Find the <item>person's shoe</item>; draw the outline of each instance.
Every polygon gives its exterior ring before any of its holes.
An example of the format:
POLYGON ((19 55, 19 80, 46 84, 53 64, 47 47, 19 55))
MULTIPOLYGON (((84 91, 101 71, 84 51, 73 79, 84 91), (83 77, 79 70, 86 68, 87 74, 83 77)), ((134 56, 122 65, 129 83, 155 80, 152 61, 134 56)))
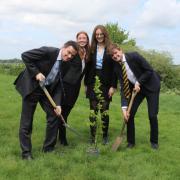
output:
POLYGON ((33 160, 32 154, 31 156, 30 154, 28 155, 22 156, 22 160, 26 160, 29 161, 33 160))
POLYGON ((95 137, 91 136, 90 138, 90 142, 91 146, 93 144, 95 144, 95 137))
POLYGON ((129 143, 127 144, 127 148, 131 149, 134 148, 135 144, 129 143))
POLYGON ((65 140, 61 140, 60 144, 65 146, 69 146, 68 145, 67 139, 63 139, 65 140))
POLYGON ((103 141, 102 144, 105 145, 109 144, 109 142, 108 137, 103 137, 103 141))
POLYGON ((45 153, 49 153, 54 152, 54 148, 50 148, 48 149, 43 149, 42 152, 45 153))
POLYGON ((157 150, 159 147, 160 146, 156 143, 151 143, 151 148, 157 150))

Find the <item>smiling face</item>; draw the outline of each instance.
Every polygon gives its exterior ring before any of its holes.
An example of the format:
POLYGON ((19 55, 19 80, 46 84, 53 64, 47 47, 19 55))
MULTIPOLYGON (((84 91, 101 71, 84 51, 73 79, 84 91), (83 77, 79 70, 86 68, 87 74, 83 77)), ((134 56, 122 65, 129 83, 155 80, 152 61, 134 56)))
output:
POLYGON ((105 38, 104 34, 101 29, 97 29, 95 33, 96 39, 98 43, 104 43, 105 38))
POLYGON ((64 61, 68 61, 72 59, 73 57, 74 59, 74 57, 77 53, 77 51, 71 46, 66 47, 62 48, 61 55, 62 60, 64 61))
POLYGON ((117 62, 118 62, 122 61, 123 55, 123 54, 122 50, 116 49, 116 48, 112 50, 112 55, 111 55, 113 60, 117 62))
POLYGON ((80 47, 85 47, 88 43, 88 38, 84 33, 80 33, 77 37, 77 43, 78 43, 80 47))

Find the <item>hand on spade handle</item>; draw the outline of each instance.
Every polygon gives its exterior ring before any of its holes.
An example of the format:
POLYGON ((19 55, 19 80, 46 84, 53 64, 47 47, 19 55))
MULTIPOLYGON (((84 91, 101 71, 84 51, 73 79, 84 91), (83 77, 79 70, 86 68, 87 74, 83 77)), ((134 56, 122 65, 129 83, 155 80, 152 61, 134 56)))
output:
POLYGON ((124 109, 122 110, 123 114, 123 118, 125 122, 129 122, 128 121, 130 115, 127 110, 128 109, 124 109))
POLYGON ((37 81, 38 81, 41 82, 39 81, 44 82, 45 81, 45 77, 42 73, 38 73, 35 77, 37 81))
POLYGON ((57 113, 56 113, 59 118, 60 116, 61 121, 62 121, 64 126, 70 130, 72 132, 77 135, 78 135, 78 137, 82 138, 82 137, 81 133, 80 135, 78 131, 68 125, 65 121, 62 115, 61 114, 61 107, 56 105, 54 101, 51 96, 47 90, 45 86, 45 81, 39 81, 39 84, 42 89, 47 97, 51 104, 55 110, 55 113, 57 110, 57 113))
POLYGON ((127 118, 126 120, 124 115, 124 120, 122 126, 119 136, 118 135, 115 141, 112 146, 112 151, 114 151, 114 152, 118 150, 119 147, 122 142, 123 138, 123 134, 126 124, 128 121, 128 119, 130 115, 130 111, 135 97, 137 93, 137 91, 133 90, 131 98, 127 109, 125 113, 125 114, 127 117, 127 118))
POLYGON ((130 113, 133 102, 135 97, 138 92, 139 91, 133 90, 132 93, 132 95, 127 109, 123 109, 123 115, 125 123, 127 123, 130 116, 130 113))
POLYGON ((54 109, 54 113, 55 112, 57 116, 61 116, 61 110, 62 112, 61 107, 62 106, 57 106, 51 96, 47 90, 45 86, 45 81, 43 80, 44 81, 39 81, 39 84, 42 89, 49 100, 54 109))
POLYGON ((54 109, 54 111, 58 117, 59 116, 61 115, 61 110, 62 112, 61 107, 62 106, 56 106, 54 109))

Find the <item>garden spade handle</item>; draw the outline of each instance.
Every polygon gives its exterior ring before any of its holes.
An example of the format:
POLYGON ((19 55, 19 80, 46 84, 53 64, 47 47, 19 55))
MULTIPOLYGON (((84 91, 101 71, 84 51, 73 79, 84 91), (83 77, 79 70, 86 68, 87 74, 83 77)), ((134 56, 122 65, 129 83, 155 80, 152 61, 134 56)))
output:
MULTIPOLYGON (((39 84, 42 89, 50 102, 54 109, 55 108, 58 106, 56 104, 47 90, 44 84, 44 81, 39 81, 39 84)), ((62 121, 64 126, 74 132, 76 135, 81 136, 77 131, 69 126, 65 121, 62 115, 60 113, 59 117, 60 117, 62 121)))
MULTIPOLYGON (((123 137, 123 133, 127 122, 126 121, 125 119, 124 119, 120 133, 117 137, 115 141, 112 146, 112 149, 114 152, 117 151, 117 150, 122 142, 123 137)), ((130 114, 131 108, 135 97, 137 93, 137 91, 133 90, 130 101, 128 106, 127 113, 130 114)))
MULTIPOLYGON (((131 110, 133 102, 134 102, 134 99, 137 94, 137 91, 133 90, 132 93, 132 95, 128 106, 127 113, 129 114, 131 110)), ((124 120, 120 134, 120 136, 122 136, 126 123, 125 118, 124 120)))
POLYGON ((134 91, 133 89, 132 94, 128 107, 127 112, 130 113, 132 106, 132 105, 134 101, 135 96, 137 95, 137 91, 135 89, 134 91))

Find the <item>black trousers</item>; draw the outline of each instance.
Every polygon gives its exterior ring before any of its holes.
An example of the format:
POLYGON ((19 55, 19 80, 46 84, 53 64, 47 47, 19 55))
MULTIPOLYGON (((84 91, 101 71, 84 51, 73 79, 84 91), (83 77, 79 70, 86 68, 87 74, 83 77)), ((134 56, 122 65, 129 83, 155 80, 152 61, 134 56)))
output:
POLYGON ((148 113, 150 124, 150 142, 153 143, 158 143, 158 119, 157 117, 159 109, 159 91, 155 92, 151 92, 142 89, 136 96, 134 100, 130 114, 130 117, 127 124, 127 141, 130 143, 135 144, 135 129, 134 118, 138 108, 145 97, 147 101, 148 113))
POLYGON ((20 123, 19 134, 20 144, 22 151, 22 156, 26 156, 30 154, 32 150, 31 137, 33 126, 33 118, 36 107, 38 102, 39 102, 42 108, 46 113, 47 124, 46 127, 46 134, 43 146, 43 151, 49 151, 53 150, 56 143, 58 127, 58 119, 54 112, 54 111, 46 96, 45 96, 43 91, 39 88, 38 88, 31 94, 26 97, 26 98, 22 100, 22 110, 20 123))
MULTIPOLYGON (((64 125, 63 126, 63 121, 60 120, 59 123, 59 139, 62 144, 65 142, 67 142, 66 135, 66 129, 64 125)), ((61 109, 62 107, 62 115, 66 123, 67 123, 67 119, 70 113, 72 108, 73 108, 73 106, 67 105, 62 105, 61 109)))

